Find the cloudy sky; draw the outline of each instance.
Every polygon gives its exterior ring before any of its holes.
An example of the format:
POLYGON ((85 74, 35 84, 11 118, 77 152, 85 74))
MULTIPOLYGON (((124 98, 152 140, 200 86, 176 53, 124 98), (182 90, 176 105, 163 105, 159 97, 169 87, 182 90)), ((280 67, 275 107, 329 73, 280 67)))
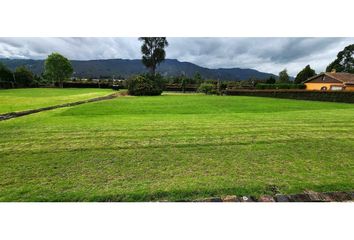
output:
MULTIPOLYGON (((295 76, 299 70, 308 64, 318 72, 324 71, 327 65, 335 59, 337 53, 346 46, 354 43, 354 38, 216 38, 168 38, 169 46, 167 49, 167 58, 173 58, 183 61, 191 62, 205 67, 214 68, 230 68, 234 67, 247 68, 252 68, 257 70, 276 74, 283 69, 287 68, 290 75, 295 76)), ((0 38, 0 58, 20 58, 43 59, 52 52, 58 52, 73 60, 104 59, 118 58, 131 59, 137 59, 141 57, 140 52, 140 42, 135 38, 0 38)))

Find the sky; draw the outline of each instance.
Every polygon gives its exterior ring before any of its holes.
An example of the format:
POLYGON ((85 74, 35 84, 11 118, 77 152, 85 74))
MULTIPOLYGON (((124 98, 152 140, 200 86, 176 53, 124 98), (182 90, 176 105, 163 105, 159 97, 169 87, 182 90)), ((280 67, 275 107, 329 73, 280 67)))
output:
MULTIPOLYGON (((354 38, 241 38, 224 38, 220 37, 204 38, 192 38, 185 37, 181 38, 167 38, 169 45, 166 49, 166 57, 172 59, 176 59, 193 63, 204 67, 213 68, 250 68, 269 73, 278 74, 282 69, 286 68, 291 76, 296 76, 296 74, 308 64, 318 72, 325 71, 326 66, 336 58, 337 53, 350 44, 354 44, 354 38)), ((45 59, 51 52, 58 52, 72 60, 112 59, 112 58, 135 59, 141 58, 140 50, 141 42, 136 38, 99 38, 95 37, 79 38, 0 38, 0 58, 45 59)))

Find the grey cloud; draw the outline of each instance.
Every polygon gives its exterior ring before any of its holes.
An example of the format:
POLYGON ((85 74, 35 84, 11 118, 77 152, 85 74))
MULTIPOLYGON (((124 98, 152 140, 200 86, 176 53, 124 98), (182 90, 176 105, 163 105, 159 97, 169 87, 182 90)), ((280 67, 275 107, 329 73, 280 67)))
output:
MULTIPOLYGON (((354 43, 354 38, 228 38, 168 38, 170 44, 167 50, 167 58, 175 58, 181 61, 188 61, 205 67, 216 68, 227 68, 232 67, 251 68, 276 74, 283 69, 287 68, 290 74, 294 75, 306 65, 310 64, 317 72, 324 71, 325 67, 334 59, 338 51, 342 50, 347 45, 354 43)), ((133 59, 140 58, 140 42, 135 38, 89 38, 0 38, 0 57, 15 58, 24 58, 43 59, 52 52, 59 52, 71 59, 81 60, 119 58, 133 59)))
POLYGON ((217 38, 199 39, 195 42, 192 37, 185 40, 181 39, 170 39, 171 47, 175 41, 178 42, 178 49, 170 50, 170 56, 175 57, 181 60, 190 61, 203 66, 212 67, 230 67, 253 68, 262 71, 271 72, 276 74, 283 69, 287 68, 290 74, 294 75, 306 65, 310 64, 317 72, 324 71, 326 66, 334 59, 338 51, 342 50, 347 45, 354 43, 354 38, 217 38), (198 43, 197 50, 193 49, 196 42, 198 43), (199 55, 195 53, 204 53, 199 55))

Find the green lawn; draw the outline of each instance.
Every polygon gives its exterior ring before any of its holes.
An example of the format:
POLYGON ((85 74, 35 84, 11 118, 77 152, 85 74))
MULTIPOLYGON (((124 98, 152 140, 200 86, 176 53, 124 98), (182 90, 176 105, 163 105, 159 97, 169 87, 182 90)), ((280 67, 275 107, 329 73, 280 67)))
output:
POLYGON ((76 88, 68 89, 39 88, 34 88, 32 89, 20 89, 0 90, 0 114, 11 112, 33 109, 55 105, 83 100, 107 95, 113 92, 111 89, 74 89, 76 88))
POLYGON ((354 104, 348 104, 249 97, 189 95, 166 95, 158 97, 120 97, 116 99, 49 111, 0 122, 0 201, 125 201, 190 200, 198 198, 233 194, 240 195, 254 195, 278 193, 298 193, 305 190, 326 191, 354 190, 354 104))

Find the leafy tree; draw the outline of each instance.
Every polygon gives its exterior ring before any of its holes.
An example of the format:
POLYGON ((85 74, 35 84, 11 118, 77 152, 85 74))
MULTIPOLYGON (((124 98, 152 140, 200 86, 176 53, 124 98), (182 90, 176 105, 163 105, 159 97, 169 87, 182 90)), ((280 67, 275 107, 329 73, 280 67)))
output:
POLYGON ((295 84, 299 84, 305 81, 309 78, 315 76, 316 74, 315 70, 311 69, 310 65, 307 65, 305 68, 298 73, 294 81, 295 84))
POLYGON ((15 78, 16 82, 17 85, 21 87, 27 87, 31 86, 34 82, 34 76, 32 72, 24 66, 17 67, 14 73, 15 78))
POLYGON ((199 86, 198 91, 199 92, 201 92, 207 94, 215 94, 216 92, 215 85, 211 83, 203 83, 199 86))
POLYGON ((267 85, 268 84, 275 84, 276 80, 275 77, 271 76, 266 80, 267 85))
POLYGON ((130 95, 141 96, 150 96, 161 95, 162 92, 164 87, 164 81, 163 77, 159 74, 153 75, 149 73, 147 74, 142 74, 128 79, 127 84, 128 91, 130 95))
POLYGON ((188 79, 183 75, 181 79, 181 84, 182 92, 185 93, 185 91, 188 79))
POLYGON ((341 51, 337 54, 337 58, 331 63, 327 66, 326 71, 329 72, 333 70, 336 70, 336 72, 341 72, 354 73, 354 44, 351 44, 344 48, 345 49, 341 51))
POLYGON ((142 61, 145 66, 150 69, 152 74, 155 75, 155 72, 158 65, 165 59, 166 53, 164 49, 164 48, 168 46, 168 41, 167 43, 166 37, 140 37, 139 40, 143 42, 142 46, 141 47, 141 51, 143 55, 142 57, 142 61))
POLYGON ((6 82, 6 83, 11 85, 12 88, 14 88, 14 79, 13 74, 10 69, 7 68, 4 64, 0 62, 0 82, 6 82))
POLYGON ((289 81, 289 76, 287 72, 287 69, 283 69, 285 70, 282 70, 279 74, 278 82, 281 83, 288 83, 289 81))
POLYGON ((181 76, 173 76, 171 77, 170 78, 170 83, 175 84, 177 84, 181 82, 181 76))
POLYGON ((67 80, 72 75, 73 71, 72 65, 68 59, 58 53, 51 53, 53 54, 49 55, 45 61, 44 66, 44 73, 46 77, 55 82, 59 83, 59 87, 62 88, 63 86, 63 82, 67 80))
POLYGON ((198 72, 196 72, 193 78, 195 83, 199 84, 202 83, 203 79, 200 73, 198 72))

